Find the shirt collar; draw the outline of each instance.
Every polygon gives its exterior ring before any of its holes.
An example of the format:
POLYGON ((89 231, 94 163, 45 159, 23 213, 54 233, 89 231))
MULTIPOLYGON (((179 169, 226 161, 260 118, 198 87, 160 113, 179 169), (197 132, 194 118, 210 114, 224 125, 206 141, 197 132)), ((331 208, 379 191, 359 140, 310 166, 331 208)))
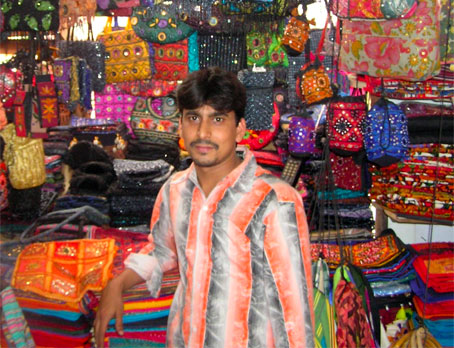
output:
MULTIPOLYGON (((244 149, 243 161, 238 166, 218 183, 215 187, 221 186, 225 187, 226 186, 232 186, 246 169, 255 171, 257 164, 255 158, 253 154, 249 149, 244 149)), ((187 178, 191 181, 197 186, 200 187, 198 182, 197 175, 195 168, 194 163, 192 163, 189 168, 188 176, 187 178)))

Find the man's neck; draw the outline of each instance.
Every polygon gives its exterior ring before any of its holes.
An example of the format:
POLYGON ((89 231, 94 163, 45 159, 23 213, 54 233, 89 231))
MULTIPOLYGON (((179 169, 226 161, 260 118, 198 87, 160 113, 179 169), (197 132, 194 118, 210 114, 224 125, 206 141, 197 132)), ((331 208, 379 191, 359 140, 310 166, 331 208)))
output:
POLYGON ((195 165, 195 169, 197 174, 197 179, 200 186, 206 198, 220 181, 234 170, 237 166, 241 164, 242 159, 237 156, 236 155, 229 167, 203 167, 195 165))

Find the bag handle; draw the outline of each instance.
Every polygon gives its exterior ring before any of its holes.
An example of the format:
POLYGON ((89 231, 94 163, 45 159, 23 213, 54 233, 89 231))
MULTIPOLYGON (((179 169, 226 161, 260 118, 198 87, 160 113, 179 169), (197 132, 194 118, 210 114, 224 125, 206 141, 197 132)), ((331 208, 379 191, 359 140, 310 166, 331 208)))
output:
POLYGON ((109 34, 113 31, 112 30, 113 17, 108 17, 104 28, 103 31, 104 34, 109 34))

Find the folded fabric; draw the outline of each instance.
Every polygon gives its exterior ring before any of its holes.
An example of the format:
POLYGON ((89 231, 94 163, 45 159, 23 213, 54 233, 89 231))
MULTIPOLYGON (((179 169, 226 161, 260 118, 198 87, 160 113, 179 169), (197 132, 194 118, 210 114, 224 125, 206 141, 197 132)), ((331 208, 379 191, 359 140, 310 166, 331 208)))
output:
POLYGON ((419 316, 424 319, 430 319, 434 320, 439 319, 454 319, 454 299, 441 302, 443 303, 424 303, 421 297, 414 295, 413 298, 413 302, 419 316))
POLYGON ((427 303, 439 303, 445 301, 454 299, 454 292, 450 292, 440 293, 436 291, 430 287, 427 287, 417 273, 415 278, 410 281, 410 285, 412 290, 414 294, 423 299, 427 303))

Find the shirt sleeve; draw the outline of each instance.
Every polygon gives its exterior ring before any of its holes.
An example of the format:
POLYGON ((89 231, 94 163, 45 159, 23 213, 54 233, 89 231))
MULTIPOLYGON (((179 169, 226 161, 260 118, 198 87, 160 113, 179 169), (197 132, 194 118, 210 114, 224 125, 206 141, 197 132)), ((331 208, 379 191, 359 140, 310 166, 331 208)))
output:
POLYGON ((313 347, 314 343, 313 326, 314 328, 313 294, 310 248, 307 222, 302 200, 298 193, 293 188, 283 183, 275 188, 277 202, 265 219, 264 254, 265 259, 264 266, 264 272, 266 300, 270 313, 274 342, 277 347, 313 347))
POLYGON ((125 261, 125 267, 133 270, 145 280, 151 295, 157 297, 161 286, 162 277, 163 273, 177 267, 177 258, 175 242, 170 216, 169 196, 170 182, 168 181, 161 189, 156 199, 152 214, 150 226, 149 243, 137 253, 131 253, 125 261))

